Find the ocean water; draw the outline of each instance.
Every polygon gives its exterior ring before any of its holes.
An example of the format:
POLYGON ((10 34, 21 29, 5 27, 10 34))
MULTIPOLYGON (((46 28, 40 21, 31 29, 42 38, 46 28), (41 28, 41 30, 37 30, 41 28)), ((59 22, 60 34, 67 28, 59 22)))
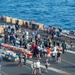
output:
POLYGON ((30 20, 28 21, 33 20, 36 22, 42 23, 46 26, 50 25, 60 27, 63 29, 68 30, 75 30, 75 0, 0 0, 0 17, 1 15, 10 16, 16 18, 26 20, 30 20))

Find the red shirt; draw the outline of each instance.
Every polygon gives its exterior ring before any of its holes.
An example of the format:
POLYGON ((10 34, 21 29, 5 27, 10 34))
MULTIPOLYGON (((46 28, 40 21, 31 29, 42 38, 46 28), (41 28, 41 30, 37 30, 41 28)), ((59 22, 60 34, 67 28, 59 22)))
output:
POLYGON ((50 49, 47 49, 47 54, 50 54, 51 53, 50 49))
POLYGON ((32 47, 33 51, 36 47, 36 44, 33 44, 32 47))

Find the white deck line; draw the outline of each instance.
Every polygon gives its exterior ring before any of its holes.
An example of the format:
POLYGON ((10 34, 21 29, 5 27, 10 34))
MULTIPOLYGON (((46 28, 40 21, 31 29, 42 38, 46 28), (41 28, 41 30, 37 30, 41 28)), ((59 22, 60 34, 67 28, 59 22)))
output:
POLYGON ((0 71, 0 75, 8 75, 8 74, 2 71, 0 71))
POLYGON ((75 54, 75 51, 67 50, 64 51, 70 53, 72 54, 75 54))
MULTIPOLYGON (((49 67, 48 70, 55 72, 62 74, 68 73, 62 70, 57 69, 52 67, 49 67)), ((27 63, 30 64, 33 62, 29 60, 28 61, 27 59, 27 63)), ((44 65, 41 65, 41 69, 42 68, 46 69, 44 65)))

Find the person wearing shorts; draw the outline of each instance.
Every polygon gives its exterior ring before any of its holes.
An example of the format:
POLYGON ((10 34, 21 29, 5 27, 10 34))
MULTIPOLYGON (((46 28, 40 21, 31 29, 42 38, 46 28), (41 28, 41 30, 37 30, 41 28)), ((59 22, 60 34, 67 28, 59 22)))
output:
POLYGON ((31 64, 31 68, 32 74, 36 74, 36 63, 33 61, 31 64))
POLYGON ((49 65, 48 60, 47 58, 45 62, 46 72, 48 72, 48 67, 49 65))
POLYGON ((60 63, 61 63, 61 52, 59 50, 57 53, 57 62, 60 63))
POLYGON ((41 69, 40 65, 40 61, 39 59, 36 63, 36 74, 39 74, 37 73, 41 74, 41 69))

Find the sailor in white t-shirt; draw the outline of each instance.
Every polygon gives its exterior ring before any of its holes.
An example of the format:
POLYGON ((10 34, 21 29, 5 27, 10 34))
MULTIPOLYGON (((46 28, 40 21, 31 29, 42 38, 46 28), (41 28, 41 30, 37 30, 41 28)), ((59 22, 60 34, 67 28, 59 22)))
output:
POLYGON ((39 59, 36 63, 36 73, 40 72, 39 73, 41 74, 41 70, 40 66, 41 68, 40 61, 39 59))
POLYGON ((14 30, 16 29, 14 24, 13 26, 12 24, 11 29, 15 29, 14 30))
POLYGON ((52 54, 53 60, 54 61, 56 61, 57 55, 57 46, 54 46, 52 54))
POLYGON ((40 62, 39 59, 36 63, 36 68, 40 68, 40 62))
POLYGON ((57 51, 57 47, 56 46, 52 49, 56 52, 57 51))

